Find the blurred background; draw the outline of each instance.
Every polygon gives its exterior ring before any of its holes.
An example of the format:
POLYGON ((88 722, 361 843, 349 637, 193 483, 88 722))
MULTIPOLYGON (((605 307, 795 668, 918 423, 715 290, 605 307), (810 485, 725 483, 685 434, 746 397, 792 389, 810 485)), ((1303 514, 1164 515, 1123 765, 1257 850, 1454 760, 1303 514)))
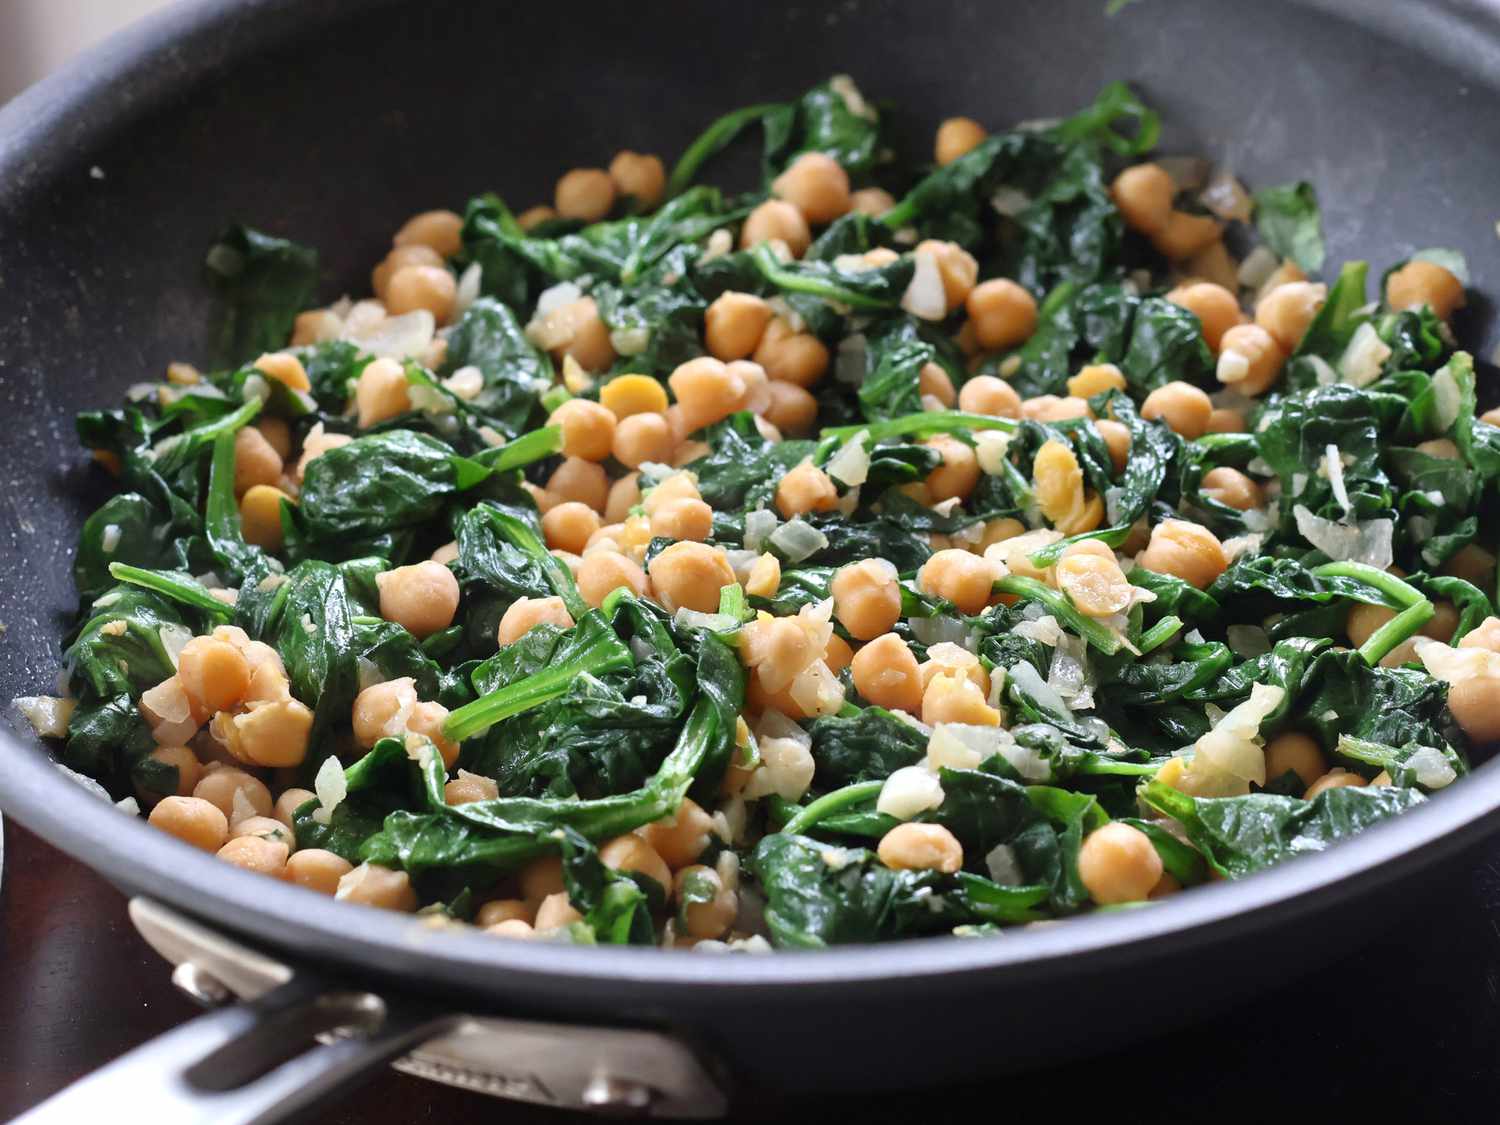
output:
POLYGON ((165 6, 173 0, 0 0, 0 104, 89 46, 128 23, 153 10, 165 6))

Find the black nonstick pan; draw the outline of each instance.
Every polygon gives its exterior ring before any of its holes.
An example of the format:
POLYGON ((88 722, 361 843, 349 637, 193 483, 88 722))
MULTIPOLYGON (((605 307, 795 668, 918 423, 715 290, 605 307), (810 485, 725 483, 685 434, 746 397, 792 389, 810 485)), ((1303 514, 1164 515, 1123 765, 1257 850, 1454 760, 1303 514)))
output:
MULTIPOLYGON (((1067 112, 1116 77, 1135 84, 1168 122, 1162 151, 1203 153, 1255 184, 1312 178, 1323 202, 1331 262, 1363 256, 1382 266, 1423 245, 1465 248, 1478 295, 1500 291, 1500 8, 1480 3, 1256 3, 1142 0, 1110 18, 1103 0, 995 3, 852 0, 835 4, 493 4, 364 0, 216 0, 177 7, 113 40, 0 111, 0 673, 0 698, 49 690, 57 679, 59 640, 75 604, 69 568, 79 522, 103 497, 70 431, 74 411, 116 401, 128 384, 207 353, 210 297, 199 280, 203 249, 231 217, 320 247, 328 297, 360 290, 389 233, 409 214, 494 188, 522 205, 548 197, 557 174, 625 147, 674 155, 710 119, 737 105, 789 95, 837 71, 901 107, 910 150, 925 151, 937 119, 961 112, 998 124, 1067 112)), ((677 1115, 712 1115, 741 1087, 796 1091, 912 1086, 990 1074, 1091 1051, 1108 1014, 1111 1044, 1242 996, 1281 965, 1344 951, 1410 886, 1500 821, 1500 765, 1490 763, 1430 803, 1334 849, 1235 884, 1208 886, 1148 908, 1023 929, 992 940, 925 940, 820 953, 728 958, 503 942, 344 905, 228 867, 124 816, 57 773, 33 738, 0 734, 0 801, 7 813, 120 884, 146 936, 178 965, 178 982, 210 1003, 247 995, 139 1051, 36 1112, 64 1121, 127 1104, 161 1106, 171 1120, 264 1121, 308 1104, 387 1057, 434 1078, 530 1100, 677 1115), (924 1013, 942 1013, 942 1035, 896 1034, 924 1013)), ((1492 306, 1479 295, 1458 328, 1469 349, 1488 357, 1496 340, 1492 306)))

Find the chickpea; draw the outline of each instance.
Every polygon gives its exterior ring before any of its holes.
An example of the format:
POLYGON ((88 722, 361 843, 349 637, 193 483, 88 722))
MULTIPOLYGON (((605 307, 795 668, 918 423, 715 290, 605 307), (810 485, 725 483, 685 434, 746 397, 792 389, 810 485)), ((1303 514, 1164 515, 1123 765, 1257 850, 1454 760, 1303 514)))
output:
POLYGON ((563 456, 580 458, 590 461, 601 461, 610 455, 616 431, 615 415, 605 406, 587 399, 573 398, 560 405, 548 419, 548 424, 562 427, 563 456))
POLYGON ((1242 413, 1228 408, 1215 408, 1209 417, 1207 433, 1241 433, 1248 432, 1246 421, 1242 413))
POLYGON ((598 463, 568 456, 554 471, 546 483, 546 491, 555 503, 578 501, 598 512, 602 512, 608 499, 609 483, 604 470, 598 463))
POLYGON ((1354 647, 1360 647, 1380 628, 1386 624, 1396 616, 1396 611, 1384 606, 1360 603, 1351 607, 1346 618, 1345 631, 1354 647))
POLYGON ((1465 293, 1463 284, 1457 276, 1444 267, 1433 262, 1413 258, 1386 278, 1386 302, 1392 310, 1414 309, 1426 305, 1442 320, 1447 321, 1455 311, 1465 305, 1465 293))
POLYGON ((445 769, 452 769, 459 757, 460 745, 445 735, 443 727, 449 715, 448 709, 440 703, 433 701, 422 701, 414 705, 406 723, 406 729, 412 734, 426 737, 438 751, 442 759, 445 769))
POLYGON ((562 891, 565 885, 562 872, 562 864, 559 855, 539 857, 522 868, 518 875, 518 883, 522 898, 530 905, 538 905, 547 897, 562 891))
POLYGON ((572 628, 575 623, 559 596, 539 598, 520 598, 510 606, 502 617, 497 630, 497 641, 502 647, 518 640, 537 625, 548 624, 564 630, 572 628))
POLYGON ((849 176, 837 161, 821 152, 803 152, 772 183, 773 194, 794 204, 810 224, 828 223, 846 213, 851 208, 849 176))
POLYGON ((641 497, 638 472, 631 472, 613 483, 610 487, 605 509, 604 518, 609 523, 623 523, 630 513, 631 509, 640 503, 641 497))
POLYGON ((818 657, 812 639, 795 617, 770 619, 758 633, 760 656, 755 668, 757 676, 768 694, 775 695, 789 689, 795 677, 818 657))
POLYGON ((754 353, 773 314, 770 305, 762 298, 751 294, 725 291, 705 311, 705 343, 711 355, 725 362, 746 358, 754 353))
POLYGON ((1368 784, 1363 777, 1339 767, 1335 767, 1312 782, 1303 795, 1304 800, 1311 800, 1327 790, 1342 787, 1364 787, 1368 784))
POLYGON ((1469 737, 1480 744, 1500 740, 1500 708, 1495 705, 1500 696, 1500 676, 1481 674, 1464 679, 1450 686, 1447 703, 1450 712, 1469 737))
POLYGON ((1162 420, 1177 434, 1190 440, 1200 437, 1207 432, 1207 423, 1213 409, 1209 396, 1201 389, 1183 381, 1172 381, 1148 394, 1141 407, 1141 417, 1148 420, 1162 420))
POLYGON ((157 746, 146 757, 152 761, 176 770, 176 784, 165 790, 153 790, 138 782, 136 786, 136 791, 143 804, 153 804, 164 796, 186 797, 191 795, 203 772, 203 767, 191 749, 185 746, 157 746))
POLYGON ((854 655, 851 665, 854 686, 869 703, 889 709, 900 709, 916 714, 921 710, 922 690, 920 670, 915 657, 896 633, 886 633, 862 646, 854 655))
POLYGON ((371 749, 381 738, 398 737, 407 727, 407 722, 417 702, 417 693, 413 677, 403 677, 368 686, 357 695, 352 708, 352 726, 356 741, 363 749, 371 749))
POLYGON ((246 870, 278 878, 283 878, 290 850, 285 843, 252 835, 233 837, 216 852, 216 858, 246 870))
POLYGON ((943 459, 928 475, 925 482, 934 503, 956 498, 962 500, 967 499, 979 482, 981 473, 974 447, 954 436, 941 434, 928 439, 924 444, 938 451, 943 459))
POLYGON ((567 501, 554 507, 542 517, 542 529, 548 547, 580 555, 589 540, 601 527, 600 518, 592 507, 577 501, 567 501))
POLYGON ((764 553, 759 556, 751 567, 744 583, 746 594, 768 598, 774 596, 780 585, 781 573, 779 560, 771 553, 764 553))
POLYGON ((346 860, 330 851, 319 849, 303 849, 292 854, 285 863, 285 877, 288 881, 318 893, 331 897, 336 894, 341 880, 353 870, 353 866, 346 860))
POLYGON ((608 172, 595 168, 577 168, 566 173, 557 182, 554 194, 554 207, 561 217, 591 223, 601 220, 611 211, 615 198, 615 183, 608 172))
POLYGON ((1021 416, 1030 420, 1042 422, 1053 422, 1077 419, 1093 419, 1093 413, 1086 400, 1074 396, 1060 397, 1053 395, 1041 395, 1024 400, 1021 405, 1021 416))
POLYGON ((492 779, 464 771, 460 771, 460 776, 445 783, 444 792, 444 802, 449 806, 455 806, 498 798, 498 784, 492 779))
POLYGON ((958 394, 946 369, 936 362, 927 362, 919 371, 918 391, 923 400, 933 399, 944 409, 952 408, 958 394))
POLYGON ((558 213, 552 206, 542 205, 536 205, 525 210, 517 216, 517 223, 524 231, 529 232, 545 223, 556 221, 559 217, 558 213))
POLYGON ((987 138, 987 132, 982 125, 967 117, 960 116, 946 119, 939 125, 934 141, 934 159, 938 165, 944 166, 958 159, 978 146, 987 138))
POLYGON ((1205 527, 1183 520, 1169 519, 1157 524, 1152 530, 1147 547, 1136 558, 1137 565, 1157 573, 1173 575, 1200 589, 1206 588, 1228 567, 1228 560, 1217 537, 1205 527))
POLYGON ((987 375, 977 375, 965 382, 959 390, 958 399, 959 408, 963 411, 997 417, 1020 418, 1022 407, 1020 396, 1010 384, 995 376, 987 375))
POLYGON ((1289 772, 1295 773, 1305 787, 1313 784, 1329 771, 1328 762, 1318 742, 1305 733, 1297 732, 1286 732, 1270 740, 1265 747, 1265 772, 1268 782, 1277 779, 1289 772))
POLYGON ((658 156, 638 153, 628 150, 622 150, 613 157, 608 169, 608 174, 618 195, 633 197, 641 210, 652 210, 662 201, 666 183, 666 172, 662 161, 658 156))
POLYGON ((1116 177, 1111 186, 1111 194, 1127 225, 1147 235, 1154 235, 1165 229, 1171 216, 1175 185, 1170 175, 1158 165, 1150 162, 1127 168, 1116 177))
POLYGON ((1093 423, 1108 449, 1113 469, 1116 474, 1122 473, 1128 460, 1132 442, 1132 437, 1129 428, 1123 424, 1110 419, 1100 419, 1093 423))
POLYGON ((241 530, 246 541, 265 550, 273 552, 280 550, 284 539, 284 533, 281 517, 281 507, 283 503, 292 503, 291 497, 280 489, 266 485, 254 485, 243 495, 240 504, 241 530))
POLYGON ((614 362, 615 354, 608 327, 599 314, 597 304, 593 297, 583 297, 553 310, 546 319, 549 336, 561 342, 550 348, 554 361, 560 364, 570 355, 586 372, 595 373, 604 371, 614 362))
POLYGON ((1113 821, 1090 833, 1080 847, 1077 865, 1080 878, 1093 900, 1101 906, 1145 900, 1164 874, 1162 861, 1146 834, 1129 825, 1113 821))
POLYGON ((1096 541, 1083 541, 1066 548, 1055 567, 1057 585, 1070 599, 1079 611, 1090 617, 1106 617, 1128 610, 1133 597, 1133 591, 1111 550, 1096 541), (1086 550, 1086 546, 1098 546, 1095 550, 1086 550))
POLYGON ((812 238, 808 222, 799 208, 786 200, 771 199, 757 206, 745 220, 740 233, 740 245, 742 249, 749 249, 763 242, 780 241, 786 245, 794 258, 800 258, 810 245, 812 238))
POLYGON ((245 815, 268 816, 272 809, 272 797, 265 784, 245 771, 231 767, 208 770, 193 789, 193 798, 204 800, 215 806, 232 824, 236 816, 236 804, 251 811, 245 815), (243 796, 243 802, 236 802, 236 793, 243 796))
POLYGON ((1067 380, 1066 389, 1070 397, 1085 399, 1109 390, 1126 390, 1126 381, 1123 374, 1115 364, 1106 363, 1087 365, 1067 380))
POLYGON ((288 352, 263 353, 253 364, 256 370, 266 377, 283 384, 294 391, 309 391, 312 387, 304 366, 298 357, 288 352))
POLYGON ((1500 406, 1486 411, 1478 416, 1478 420, 1485 424, 1493 426, 1500 427, 1500 406))
POLYGON ((999 726, 1001 721, 1001 713, 988 705, 985 694, 975 682, 962 674, 939 673, 930 677, 923 693, 921 717, 925 724, 952 723, 981 726, 999 726))
POLYGON ((290 829, 295 829, 294 819, 297 809, 315 798, 316 794, 306 789, 293 787, 285 790, 275 799, 271 816, 290 829))
POLYGON ((735 582, 734 573, 722 549, 691 541, 681 541, 666 548, 652 559, 647 570, 658 601, 671 612, 683 607, 703 613, 715 612, 718 608, 721 588, 735 582))
POLYGON ((451 210, 431 210, 414 215, 397 231, 393 238, 394 246, 420 245, 428 247, 445 258, 455 256, 462 248, 461 236, 463 217, 451 210))
POLYGON ((251 667, 250 685, 245 697, 246 702, 266 700, 271 701, 290 698, 289 683, 285 668, 278 653, 269 646, 259 642, 250 642, 241 649, 251 667))
POLYGON ((851 193, 850 200, 852 210, 877 218, 894 208, 896 204, 895 198, 884 189, 872 187, 857 190, 851 193))
POLYGON ((959 245, 951 241, 925 240, 915 247, 915 254, 929 253, 937 266, 944 290, 948 313, 952 313, 965 305, 966 300, 977 284, 979 268, 976 259, 959 245))
POLYGON ((302 452, 296 465, 294 479, 300 484, 309 464, 324 453, 347 444, 353 440, 349 435, 324 431, 323 424, 320 422, 314 425, 304 440, 302 452))
POLYGON ((1255 323, 1264 329, 1288 353, 1295 350, 1327 298, 1327 285, 1300 281, 1280 285, 1261 298, 1256 306, 1255 323))
POLYGON ((659 506, 650 518, 650 528, 652 536, 683 540, 705 541, 711 536, 713 528, 713 510, 702 500, 684 497, 659 506))
POLYGON ((474 924, 481 928, 488 929, 507 921, 518 920, 529 924, 534 915, 534 907, 521 899, 496 899, 481 904, 475 915, 474 924))
POLYGON ((647 580, 645 572, 635 561, 615 551, 595 551, 585 554, 579 566, 576 578, 580 594, 591 607, 598 608, 609 594, 619 588, 625 588, 638 597, 646 596, 647 580))
POLYGON ((705 356, 687 362, 677 367, 667 380, 681 409, 684 429, 690 433, 721 420, 736 410, 745 393, 744 379, 740 373, 731 371, 721 360, 705 356))
MULTIPOLYGON (((423 245, 412 244, 393 248, 371 272, 371 288, 382 303, 386 299, 391 279, 395 272, 409 266, 428 266, 442 268, 444 258, 431 248, 423 245)), ((332 337, 336 339, 340 333, 336 332, 332 337)))
POLYGON ((227 842, 229 827, 226 814, 215 804, 200 797, 172 795, 163 798, 154 806, 148 818, 151 825, 202 851, 216 852, 227 842))
POLYGON ((948 829, 940 825, 910 822, 897 825, 881 838, 877 850, 880 860, 886 867, 897 870, 936 870, 948 874, 957 873, 963 866, 963 852, 961 844, 948 829))
POLYGON ((452 624, 460 599, 460 589, 456 578, 448 567, 428 560, 377 574, 380 614, 384 619, 401 625, 419 639, 424 639, 452 624))
POLYGON ((356 384, 357 425, 363 430, 411 410, 408 381, 404 368, 397 360, 379 357, 367 364, 362 371, 356 384))
POLYGON ((965 305, 969 317, 974 324, 979 344, 987 350, 1005 350, 1023 344, 1035 331, 1038 316, 1036 301, 1024 288, 1009 279, 995 278, 978 284, 968 295, 965 305))
POLYGON ((200 711, 209 712, 232 709, 243 699, 250 685, 250 667, 244 656, 230 643, 210 637, 195 637, 186 644, 179 655, 178 675, 191 703, 200 711))
POLYGON ((710 940, 719 938, 731 928, 738 911, 738 894, 732 889, 725 887, 719 873, 706 865, 693 865, 678 872, 673 887, 674 897, 678 903, 677 920, 682 932, 689 938, 697 940, 710 940))
POLYGON ((1211 217, 1173 210, 1162 228, 1150 235, 1153 244, 1162 255, 1172 261, 1181 261, 1203 252, 1222 237, 1222 225, 1211 217))
POLYGON ((284 468, 282 458, 260 430, 252 426, 244 426, 235 434, 234 492, 239 496, 255 485, 275 485, 280 481, 284 468))
POLYGON ((1225 287, 1206 281, 1178 285, 1166 294, 1166 300, 1181 307, 1194 314, 1201 324, 1204 338, 1211 350, 1218 353, 1224 332, 1242 322, 1242 316, 1236 296, 1225 287))
POLYGON ((694 476, 687 472, 678 472, 664 479, 649 491, 642 502, 642 506, 647 516, 654 514, 657 509, 671 501, 681 498, 701 499, 694 476))
POLYGON ((669 892, 672 886, 672 876, 668 866, 653 848, 640 835, 626 834, 615 838, 602 845, 599 850, 600 861, 612 869, 628 873, 637 873, 653 880, 661 886, 664 892, 669 892))
POLYGON ((1262 507, 1265 501, 1263 491, 1258 483, 1244 473, 1234 468, 1221 466, 1208 471, 1202 478, 1201 489, 1203 495, 1242 512, 1262 507))
POLYGON ((674 467, 680 467, 688 465, 710 454, 712 450, 705 442, 693 440, 683 442, 674 452, 671 463, 674 467))
POLYGON ((667 866, 675 870, 694 862, 709 845, 713 824, 713 818, 693 800, 685 798, 676 813, 646 825, 635 831, 660 857, 667 866))
POLYGON ((988 560, 961 549, 947 548, 936 552, 924 563, 917 576, 918 585, 925 593, 950 600, 962 613, 973 614, 980 612, 989 601, 995 577, 993 564, 988 560))
POLYGON ((485 932, 493 936, 513 940, 531 940, 535 935, 536 931, 532 926, 522 919, 508 919, 485 929, 485 932))
POLYGON ((810 392, 795 383, 783 381, 772 381, 767 388, 768 405, 761 416, 789 436, 800 436, 810 432, 815 424, 817 413, 817 402, 810 392))
POLYGON ((806 332, 795 332, 781 317, 776 317, 767 325, 753 356, 755 362, 761 366, 771 380, 792 383, 804 388, 813 386, 825 377, 831 361, 829 350, 816 336, 806 332))
MULTIPOLYGON (((275 416, 263 415, 250 427, 257 431, 283 463, 283 470, 292 450, 291 430, 287 422, 283 419, 275 416)), ((236 457, 238 478, 238 463, 239 451, 237 442, 236 457)), ((253 481, 249 483, 269 483, 261 481, 253 481)))
POLYGON ((622 374, 612 379, 600 389, 600 403, 614 415, 617 421, 639 414, 664 414, 668 406, 667 394, 658 380, 651 376, 642 374, 622 374))
POLYGON ((895 567, 883 559, 866 559, 860 562, 843 567, 835 573, 830 583, 830 591, 835 603, 834 612, 839 623, 857 640, 866 641, 890 632, 901 615, 901 591, 895 567))
POLYGON ((1418 443, 1415 447, 1418 451, 1435 458, 1449 460, 1458 460, 1461 455, 1457 445, 1450 438, 1437 438, 1418 443))
POLYGON ((361 863, 339 879, 334 897, 338 900, 401 912, 412 912, 417 908, 418 900, 407 873, 370 863, 361 863))
POLYGON ((1248 396, 1261 395, 1275 383, 1288 359, 1287 351, 1267 329, 1259 324, 1243 324, 1229 328, 1221 338, 1216 374, 1218 381, 1248 396))
POLYGON ((223 744, 233 758, 252 766, 285 767, 297 765, 305 758, 314 718, 311 709, 294 698, 249 702, 241 713, 220 712, 215 716, 211 731, 223 744))
POLYGON ((1460 648, 1481 648, 1500 653, 1500 618, 1489 616, 1460 640, 1456 646, 1460 648))
POLYGON ((290 347, 300 347, 339 339, 343 330, 343 319, 326 308, 299 313, 295 318, 293 332, 289 343, 290 347))
POLYGON ((538 906, 534 930, 541 931, 559 929, 582 920, 582 916, 572 905, 565 890, 548 896, 538 906))
POLYGON ((1483 589, 1488 588, 1495 579, 1496 561, 1495 556, 1489 551, 1475 544, 1469 544, 1450 557, 1442 569, 1441 574, 1462 578, 1483 589))
POLYGON ((390 315, 395 316, 422 309, 429 311, 440 325, 446 323, 451 319, 456 301, 457 283, 453 274, 445 266, 413 265, 399 268, 391 276, 386 289, 385 300, 390 315))
POLYGON ((775 495, 776 507, 783 517, 788 520, 812 512, 824 512, 836 509, 838 502, 837 490, 831 478, 821 469, 813 465, 810 460, 801 463, 786 473, 778 483, 775 495))

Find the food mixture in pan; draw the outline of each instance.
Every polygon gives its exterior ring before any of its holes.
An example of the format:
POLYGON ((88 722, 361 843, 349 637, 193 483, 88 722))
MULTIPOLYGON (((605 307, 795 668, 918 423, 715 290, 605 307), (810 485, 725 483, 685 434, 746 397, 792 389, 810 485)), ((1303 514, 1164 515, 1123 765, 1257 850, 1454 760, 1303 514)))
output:
POLYGON ((751 950, 996 931, 1018 923, 1143 904, 1312 852, 1429 799, 1500 731, 1500 619, 1494 616, 1499 417, 1477 414, 1474 366, 1449 327, 1465 300, 1466 266, 1456 250, 1422 250, 1374 277, 1364 261, 1326 270, 1317 200, 1306 182, 1248 192, 1229 171, 1192 158, 1150 159, 1158 117, 1118 83, 1077 115, 994 133, 966 117, 942 122, 930 160, 897 158, 880 107, 838 76, 792 102, 752 106, 716 121, 673 167, 629 150, 558 180, 553 203, 516 212, 491 193, 407 220, 370 276, 373 295, 316 308, 317 254, 282 237, 232 227, 206 258, 224 310, 216 358, 130 389, 128 405, 81 414, 77 433, 119 491, 85 523, 75 568, 82 609, 66 649, 68 698, 21 701, 68 769, 156 827, 229 863, 351 902, 467 923, 503 938, 751 950), (760 187, 741 195, 698 182, 721 148, 759 144, 760 187))

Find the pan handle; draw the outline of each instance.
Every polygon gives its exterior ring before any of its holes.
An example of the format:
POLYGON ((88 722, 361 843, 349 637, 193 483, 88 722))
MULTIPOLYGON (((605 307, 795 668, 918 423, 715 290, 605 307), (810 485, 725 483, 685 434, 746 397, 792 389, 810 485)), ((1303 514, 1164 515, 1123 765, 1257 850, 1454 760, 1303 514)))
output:
POLYGON ((20 1116, 13 1125, 63 1125, 116 1118, 124 1106, 150 1107, 151 1119, 159 1125, 257 1125, 280 1121, 366 1079, 378 1066, 449 1027, 456 1017, 394 1003, 368 992, 335 990, 303 973, 259 997, 213 1010, 138 1047, 20 1116))

